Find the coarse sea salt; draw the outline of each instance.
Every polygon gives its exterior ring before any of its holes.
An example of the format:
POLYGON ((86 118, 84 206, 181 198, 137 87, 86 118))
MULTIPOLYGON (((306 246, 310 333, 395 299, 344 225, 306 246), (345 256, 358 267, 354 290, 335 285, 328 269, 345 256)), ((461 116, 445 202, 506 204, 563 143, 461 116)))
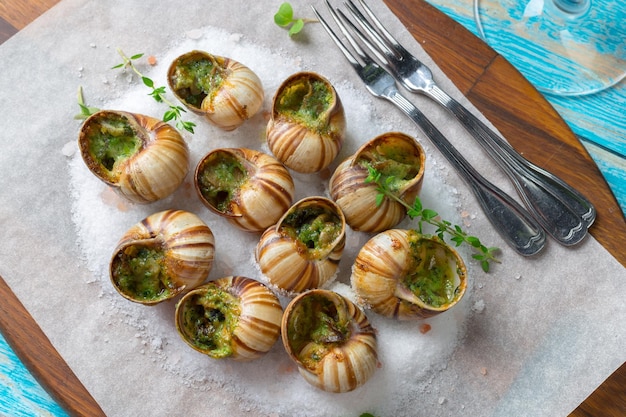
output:
MULTIPOLYGON (((112 288, 108 276, 108 263, 118 240, 127 229, 150 214, 167 209, 184 209, 198 214, 213 231, 216 241, 216 257, 210 279, 235 274, 262 280, 254 258, 254 249, 260 235, 240 231, 208 211, 195 195, 191 174, 173 195, 149 205, 135 205, 124 200, 89 172, 75 146, 66 144, 61 152, 67 156, 71 182, 72 216, 83 261, 94 276, 85 284, 101 286, 101 295, 110 301, 110 326, 130 326, 136 339, 141 340, 141 352, 154 357, 152 363, 182 378, 186 389, 226 391, 240 402, 242 410, 259 415, 282 416, 306 416, 353 415, 367 411, 386 416, 397 414, 401 407, 414 407, 423 395, 430 395, 434 403, 442 398, 426 389, 446 364, 463 335, 464 323, 471 309, 465 299, 455 307, 453 314, 445 313, 427 320, 430 330, 423 333, 423 322, 396 322, 365 310, 377 332, 380 367, 367 383, 353 392, 337 395, 317 390, 305 382, 279 342, 263 357, 253 362, 245 363, 210 359, 187 347, 173 329, 174 304, 168 303, 149 308, 125 300, 112 288)), ((162 53, 155 67, 145 66, 142 70, 159 85, 166 85, 167 63, 191 49, 202 49, 238 60, 251 68, 262 79, 266 95, 263 109, 269 109, 273 93, 284 79, 296 71, 307 70, 301 57, 287 56, 284 51, 271 50, 249 41, 242 35, 207 27, 186 32, 186 38, 162 53)), ((335 85, 346 111, 348 130, 346 142, 337 162, 351 154, 364 142, 400 124, 398 114, 378 114, 372 98, 360 87, 343 80, 335 85)), ((262 111, 234 132, 223 132, 187 111, 183 118, 197 124, 195 135, 182 132, 190 148, 191 172, 203 155, 212 149, 222 147, 247 147, 269 152, 264 140, 266 118, 262 111)), ((434 160, 426 170, 426 177, 420 197, 425 206, 437 210, 443 218, 459 224, 458 191, 445 184, 443 167, 434 160)), ((128 72, 110 80, 111 87, 120 86, 120 92, 113 101, 100 103, 101 108, 125 110, 161 117, 165 106, 147 98, 145 86, 132 73, 128 72)), ((356 302, 355 296, 349 284, 351 266, 359 249, 368 239, 368 235, 348 230, 347 242, 338 275, 328 287, 356 302)), ((312 195, 327 195, 330 169, 321 173, 308 175, 293 173, 297 199, 312 195)), ((407 220, 398 227, 411 228, 411 222, 407 220)), ((281 301, 285 307, 290 298, 282 296, 281 301)), ((470 215, 464 212, 463 218, 466 222, 470 215)))

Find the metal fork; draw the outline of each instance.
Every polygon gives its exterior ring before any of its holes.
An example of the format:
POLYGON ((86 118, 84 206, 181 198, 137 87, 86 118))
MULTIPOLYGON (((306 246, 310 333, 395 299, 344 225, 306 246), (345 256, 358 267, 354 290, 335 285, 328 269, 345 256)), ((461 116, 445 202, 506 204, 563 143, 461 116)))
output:
MULTIPOLYGON (((367 55, 348 31, 346 27, 328 1, 325 2, 333 18, 357 54, 358 58, 350 52, 314 7, 311 6, 320 22, 360 77, 372 95, 388 100, 404 112, 429 138, 454 167, 471 188, 487 216, 505 241, 522 255, 529 256, 537 253, 545 246, 545 233, 533 217, 528 214, 522 206, 479 174, 433 124, 415 106, 399 93, 394 78, 367 55)), ((345 22, 352 25, 340 11, 345 22)))
POLYGON ((596 216, 595 208, 583 195, 556 176, 530 162, 513 149, 509 144, 477 118, 472 113, 442 90, 434 81, 431 70, 408 51, 390 34, 363 0, 358 0, 362 8, 376 27, 363 15, 351 0, 347 0, 346 6, 360 26, 367 33, 367 37, 352 25, 358 38, 375 54, 379 64, 409 91, 423 94, 441 105, 454 115, 510 178, 530 212, 550 235, 563 245, 569 246, 580 242, 586 235, 596 216))

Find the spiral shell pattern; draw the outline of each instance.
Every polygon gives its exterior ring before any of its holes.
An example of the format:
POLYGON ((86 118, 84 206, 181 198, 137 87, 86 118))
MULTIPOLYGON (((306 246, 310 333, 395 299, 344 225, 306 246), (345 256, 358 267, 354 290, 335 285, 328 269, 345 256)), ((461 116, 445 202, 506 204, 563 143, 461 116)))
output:
POLYGON ((263 104, 264 92, 261 81, 254 71, 241 63, 230 58, 213 55, 203 51, 194 50, 180 56, 173 61, 168 71, 168 83, 174 94, 186 107, 195 113, 203 116, 212 124, 226 131, 234 130, 257 113, 263 104), (183 86, 179 80, 189 77, 188 73, 182 76, 179 71, 187 65, 203 61, 211 63, 213 68, 211 73, 203 76, 204 80, 199 80, 190 87, 187 81, 183 86), (200 92, 204 89, 201 85, 206 86, 220 82, 221 84, 214 90, 200 92), (198 96, 205 96, 199 101, 198 96))
POLYGON ((270 284, 287 293, 297 293, 310 289, 321 287, 335 276, 345 245, 345 220, 343 214, 337 205, 329 199, 321 197, 309 197, 296 202, 283 216, 276 225, 269 227, 262 235, 256 248, 255 255, 261 271, 270 284), (302 213, 308 210, 319 210, 326 213, 331 217, 336 232, 333 239, 318 250, 309 250, 306 243, 304 243, 288 231, 288 219, 296 213, 302 213))
POLYGON ((297 172, 308 173, 318 172, 330 165, 335 159, 342 147, 344 141, 346 128, 346 118, 342 103, 336 91, 329 81, 320 75, 309 72, 301 72, 294 74, 284 81, 275 94, 273 100, 271 117, 266 128, 266 137, 269 148, 276 158, 290 168, 297 172), (313 83, 324 85, 326 93, 330 96, 328 102, 323 105, 318 105, 316 110, 309 109, 307 114, 308 122, 293 117, 281 109, 282 102, 288 101, 293 106, 299 105, 307 98, 313 96, 313 83), (294 86, 301 86, 306 89, 306 93, 301 101, 292 97, 291 91, 298 89, 294 86))
POLYGON ((124 298, 143 304, 152 305, 172 298, 183 292, 199 285, 206 280, 213 265, 215 246, 214 236, 210 228, 195 214, 180 210, 167 210, 150 215, 126 231, 115 248, 110 264, 110 275, 112 284, 124 298), (144 296, 148 283, 153 290, 150 297, 144 296), (150 282, 145 282, 145 277, 149 275, 155 278, 150 282))
POLYGON ((369 172, 365 164, 368 163, 375 167, 380 166, 383 171, 385 166, 401 163, 403 167, 412 166, 410 176, 396 192, 399 198, 411 205, 421 189, 423 181, 425 166, 425 153, 423 149, 415 139, 405 134, 397 132, 388 132, 377 137, 364 144, 355 154, 345 160, 337 167, 330 180, 329 191, 332 199, 340 206, 344 213, 348 224, 353 230, 375 233, 394 227, 406 217, 406 208, 398 202, 389 198, 384 198, 379 205, 377 184, 373 182, 366 182, 369 172))
POLYGON ((351 282, 353 288, 363 305, 384 316, 404 320, 408 320, 428 318, 447 310, 459 302, 466 290, 466 266, 457 252, 438 238, 421 236, 415 230, 390 229, 374 236, 364 245, 358 254, 352 269, 351 282), (437 306, 429 305, 407 286, 405 278, 410 275, 419 273, 434 276, 430 274, 441 274, 443 269, 449 271, 449 281, 452 286, 446 302, 437 306), (422 243, 428 245, 428 250, 420 248, 422 243))
POLYGON ((207 283, 185 294, 178 303, 176 309, 176 326, 180 336, 190 347, 215 359, 228 358, 238 361, 248 361, 256 359, 268 352, 279 338, 283 309, 276 295, 263 284, 250 278, 239 276, 228 276, 207 283), (204 336, 210 325, 198 326, 198 320, 189 320, 188 314, 194 310, 200 309, 204 317, 214 315, 217 310, 224 316, 232 315, 232 321, 219 337, 219 345, 213 349, 197 341, 199 336, 204 336), (203 301, 205 295, 209 296, 203 301))
POLYGON ((360 308, 346 298, 332 291, 318 289, 305 292, 294 298, 285 309, 281 326, 282 341, 287 352, 297 365, 300 373, 308 383, 325 391, 339 393, 351 391, 364 384, 375 372, 378 366, 377 342, 375 331, 360 308))
POLYGON ((82 157, 89 170, 124 197, 135 203, 150 203, 168 196, 180 186, 189 170, 189 153, 187 144, 175 128, 155 118, 139 114, 121 111, 103 110, 95 113, 85 120, 80 130, 78 142, 82 157), (120 132, 120 128, 106 128, 113 123, 125 125, 125 131, 135 137, 139 143, 135 152, 125 157, 115 157, 115 163, 110 155, 100 159, 94 152, 95 140, 104 131, 120 132))
POLYGON ((210 151, 199 163, 195 172, 194 183, 199 197, 205 206, 215 213, 225 218, 230 222, 243 230, 253 232, 260 232, 265 230, 276 223, 293 202, 295 188, 293 180, 288 170, 275 158, 259 151, 243 148, 227 148, 210 151), (245 180, 233 190, 219 191, 223 194, 229 193, 225 207, 220 207, 218 199, 208 195, 208 187, 216 191, 220 186, 220 178, 209 179, 212 171, 216 171, 219 163, 232 160, 230 170, 240 170, 239 175, 245 175, 245 180))

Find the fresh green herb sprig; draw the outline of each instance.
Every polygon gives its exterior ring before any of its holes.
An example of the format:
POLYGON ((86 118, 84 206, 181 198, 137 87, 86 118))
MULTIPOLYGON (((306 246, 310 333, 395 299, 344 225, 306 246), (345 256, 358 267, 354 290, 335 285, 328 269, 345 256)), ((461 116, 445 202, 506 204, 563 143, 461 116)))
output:
POLYGON ((302 31, 306 23, 318 22, 314 19, 310 19, 294 17, 294 13, 292 5, 287 2, 283 2, 280 6, 277 13, 274 16, 274 21, 278 26, 289 29, 288 33, 290 37, 302 31))
POLYGON ((83 91, 81 86, 79 86, 77 96, 77 101, 80 108, 80 113, 74 116, 75 119, 80 120, 84 120, 96 112, 101 110, 95 107, 90 107, 85 104, 84 100, 83 91))
POLYGON ((400 198, 390 188, 389 184, 394 181, 394 176, 385 176, 379 171, 367 164, 368 174, 365 180, 366 183, 375 183, 377 186, 376 204, 380 206, 385 198, 389 198, 403 205, 407 210, 407 215, 413 220, 417 219, 418 223, 418 231, 422 233, 424 223, 437 227, 435 233, 439 238, 443 240, 445 234, 451 235, 450 240, 458 246, 464 243, 473 248, 477 252, 471 256, 480 262, 481 268, 488 273, 490 266, 490 262, 500 262, 495 256, 500 249, 496 247, 487 247, 483 245, 478 237, 469 235, 459 226, 445 220, 441 220, 438 213, 431 209, 424 208, 418 196, 412 205, 410 205, 400 198))
POLYGON ((144 56, 143 53, 136 54, 128 57, 121 49, 117 48, 118 53, 122 58, 123 62, 112 67, 112 69, 125 68, 129 68, 140 77, 144 85, 153 90, 148 94, 153 97, 156 102, 168 104, 169 108, 164 114, 163 118, 163 122, 176 121, 176 127, 179 129, 188 131, 193 134, 196 124, 190 121, 186 121, 182 120, 182 113, 187 111, 183 107, 176 105, 167 99, 166 94, 166 90, 164 86, 156 87, 154 81, 140 72, 133 62, 144 56))

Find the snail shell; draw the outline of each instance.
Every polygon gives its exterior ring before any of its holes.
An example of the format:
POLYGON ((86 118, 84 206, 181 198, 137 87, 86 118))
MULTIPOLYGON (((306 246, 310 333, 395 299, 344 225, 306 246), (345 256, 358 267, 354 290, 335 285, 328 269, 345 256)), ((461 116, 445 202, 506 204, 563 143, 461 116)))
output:
POLYGON ((421 235, 416 230, 389 229, 374 236, 364 245, 358 254, 352 269, 351 281, 352 287, 365 306, 386 317, 394 317, 401 320, 428 318, 447 310, 459 302, 465 293, 467 269, 462 259, 456 251, 436 236, 428 237, 421 235))
POLYGON ((132 301, 148 305, 152 305, 172 298, 184 291, 197 286, 206 280, 213 264, 215 243, 213 234, 209 227, 195 214, 180 210, 167 210, 150 215, 126 231, 115 249, 110 264, 110 275, 113 286, 123 297, 132 301))
POLYGON ((234 130, 258 112, 263 104, 264 94, 262 84, 258 76, 248 67, 230 58, 213 55, 203 51, 194 50, 184 54, 175 59, 171 64, 168 71, 168 83, 174 95, 189 109, 195 113, 203 116, 212 124, 226 131, 234 130))
POLYGON ((318 172, 330 165, 341 149, 345 137, 346 123, 345 113, 340 98, 332 85, 326 78, 311 72, 299 72, 286 79, 278 89, 273 99, 271 116, 266 129, 267 142, 270 150, 283 164, 297 172, 306 173, 318 172))
POLYGON ((283 310, 276 295, 260 282, 241 276, 229 276, 212 281, 194 289, 183 296, 176 306, 176 326, 180 336, 190 347, 215 359, 228 358, 239 361, 248 361, 258 358, 270 350, 280 336, 280 328, 283 310))
POLYGON ((244 230, 254 232, 263 231, 277 222, 282 215, 292 205, 295 189, 292 177, 287 169, 273 157, 259 151, 243 148, 228 148, 212 150, 200 161, 196 169, 194 183, 201 201, 213 212, 227 219, 232 223, 244 230))
POLYGON ((377 205, 377 184, 373 182, 368 183, 364 182, 369 175, 368 166, 373 167, 383 175, 382 180, 391 176, 396 179, 388 184, 399 198, 412 205, 422 186, 425 166, 425 153, 422 147, 414 138, 400 132, 388 132, 371 140, 359 148, 355 154, 345 160, 337 167, 330 180, 329 189, 331 197, 343 210, 348 224, 353 230, 376 233, 394 227, 406 217, 406 208, 400 203, 389 198, 385 198, 377 205))
POLYGON ((286 307, 281 326, 282 341, 289 356, 296 362, 300 373, 307 382, 320 389, 331 392, 346 392, 351 391, 365 383, 374 373, 378 365, 377 346, 375 331, 362 311, 353 303, 344 297, 332 291, 318 289, 304 292, 293 299, 286 307))
POLYGON ((189 154, 187 146, 179 132, 168 124, 151 117, 134 113, 119 111, 103 110, 95 113, 85 120, 80 130, 78 142, 82 157, 89 170, 127 199, 136 203, 150 203, 168 196, 180 186, 189 170, 189 154))
POLYGON ((308 289, 321 287, 335 275, 345 246, 345 219, 339 207, 331 200, 321 197, 309 197, 296 202, 281 218, 277 224, 268 228, 262 235, 256 248, 255 255, 261 271, 269 283, 288 293, 298 293, 308 289))

